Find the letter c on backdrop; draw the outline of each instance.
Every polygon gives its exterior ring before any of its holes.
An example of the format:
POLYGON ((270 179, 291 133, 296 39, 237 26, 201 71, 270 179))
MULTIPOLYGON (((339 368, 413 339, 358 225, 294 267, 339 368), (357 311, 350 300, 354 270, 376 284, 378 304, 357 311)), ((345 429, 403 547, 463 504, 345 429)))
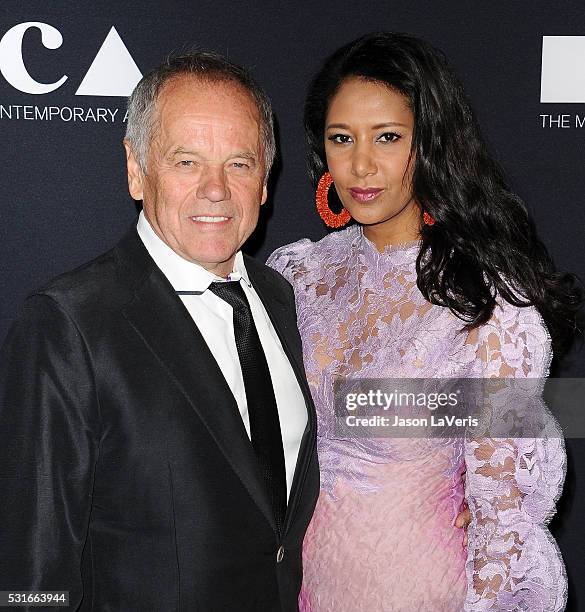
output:
POLYGON ((63 44, 63 38, 60 32, 51 25, 39 22, 26 22, 17 25, 8 30, 0 41, 0 71, 8 83, 17 89, 25 93, 38 95, 48 93, 57 89, 69 78, 65 74, 57 82, 46 84, 38 82, 31 77, 26 68, 22 54, 22 43, 24 35, 28 29, 35 27, 41 31, 41 38, 43 46, 48 49, 57 49, 63 44))

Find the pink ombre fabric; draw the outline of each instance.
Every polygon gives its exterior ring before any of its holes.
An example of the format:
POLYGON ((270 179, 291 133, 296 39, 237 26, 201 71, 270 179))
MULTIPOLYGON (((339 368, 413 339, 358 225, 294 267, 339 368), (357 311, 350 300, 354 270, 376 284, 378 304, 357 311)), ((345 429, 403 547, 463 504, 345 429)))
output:
POLYGON ((565 452, 562 438, 538 439, 345 439, 335 436, 332 380, 337 377, 364 378, 545 377, 551 360, 550 338, 537 310, 500 303, 488 324, 470 332, 462 330, 463 323, 447 309, 427 303, 416 286, 415 264, 420 243, 392 246, 380 254, 357 225, 313 243, 306 239, 276 250, 267 263, 284 274, 294 287, 306 370, 318 414, 318 446, 321 474, 321 494, 304 543, 304 581, 299 603, 301 612, 429 612, 501 610, 562 611, 566 601, 566 577, 561 555, 546 526, 553 514, 565 475, 565 452), (463 531, 453 526, 464 496, 473 514, 467 550, 462 547, 463 531))

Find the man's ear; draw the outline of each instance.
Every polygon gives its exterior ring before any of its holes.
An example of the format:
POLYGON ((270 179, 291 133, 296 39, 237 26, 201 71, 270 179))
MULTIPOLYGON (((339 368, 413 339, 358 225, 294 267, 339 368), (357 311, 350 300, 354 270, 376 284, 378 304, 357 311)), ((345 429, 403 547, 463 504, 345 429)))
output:
POLYGON ((263 205, 267 200, 268 193, 266 183, 263 187, 262 196, 260 204, 263 205))
POLYGON ((128 185, 130 194, 134 200, 139 201, 143 200, 143 194, 144 188, 143 184, 144 178, 144 174, 141 167, 136 158, 129 141, 126 138, 123 142, 126 151, 127 169, 128 185))

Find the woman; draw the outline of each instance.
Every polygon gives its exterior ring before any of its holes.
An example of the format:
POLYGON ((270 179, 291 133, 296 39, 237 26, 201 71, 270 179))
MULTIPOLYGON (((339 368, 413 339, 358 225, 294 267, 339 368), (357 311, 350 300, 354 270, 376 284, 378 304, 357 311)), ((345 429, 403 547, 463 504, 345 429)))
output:
POLYGON ((560 353, 567 347, 580 297, 571 276, 555 274, 545 250, 536 237, 521 200, 509 190, 496 163, 489 157, 462 89, 440 53, 424 42, 408 35, 377 33, 356 40, 330 56, 312 84, 304 112, 311 174, 317 185, 317 207, 330 226, 354 223, 316 243, 305 239, 277 250, 267 262, 286 276, 295 289, 305 365, 318 413, 321 493, 304 545, 304 584, 299 603, 302 611, 349 611, 562 610, 566 599, 566 576, 559 549, 545 526, 554 512, 566 470, 563 439, 362 438, 340 435, 335 427, 333 381, 337 379, 390 378, 538 378, 547 376, 553 348, 560 353), (462 532, 452 524, 465 498, 472 515, 467 548, 462 547, 462 532), (327 206, 336 191, 344 208, 336 214, 327 206))

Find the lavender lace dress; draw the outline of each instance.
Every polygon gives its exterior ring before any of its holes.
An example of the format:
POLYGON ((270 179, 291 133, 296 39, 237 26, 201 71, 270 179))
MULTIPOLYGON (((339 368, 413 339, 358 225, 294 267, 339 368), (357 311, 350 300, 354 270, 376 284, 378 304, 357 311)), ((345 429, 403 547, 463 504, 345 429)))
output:
POLYGON ((338 377, 373 378, 546 377, 551 357, 550 338, 536 310, 500 303, 488 324, 470 332, 462 331, 462 323, 448 309, 427 303, 416 287, 415 264, 419 243, 393 246, 380 253, 356 225, 314 243, 306 239, 278 249, 267 262, 286 277, 294 287, 306 370, 318 415, 318 449, 321 473, 321 493, 304 544, 304 581, 299 604, 302 612, 420 612, 506 610, 538 612, 563 610, 566 600, 566 576, 561 555, 546 526, 555 510, 565 474, 565 455, 563 439, 458 439, 336 438, 333 425, 333 378, 338 377), (453 526, 464 496, 472 513, 467 550, 462 545, 463 531, 453 526))

